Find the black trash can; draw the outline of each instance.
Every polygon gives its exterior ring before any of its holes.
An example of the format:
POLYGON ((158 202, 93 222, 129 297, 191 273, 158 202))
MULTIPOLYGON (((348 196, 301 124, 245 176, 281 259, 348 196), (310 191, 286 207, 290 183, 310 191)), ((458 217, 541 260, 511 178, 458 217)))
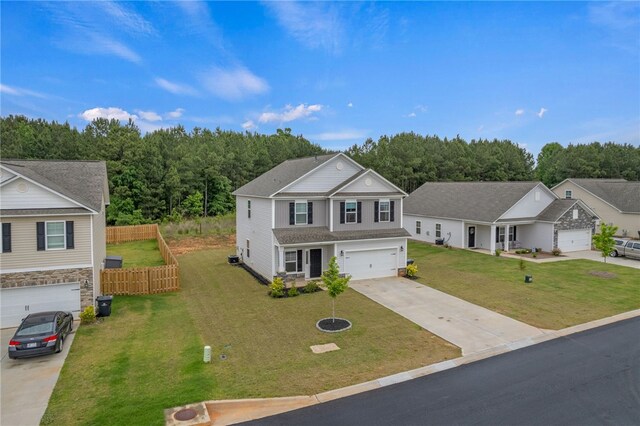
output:
POLYGON ((110 316, 111 312, 111 307, 113 296, 99 296, 95 299, 98 305, 98 310, 97 317, 106 317, 110 316))
POLYGON ((443 245, 444 243, 444 238, 436 238, 435 241, 435 245, 443 245))
POLYGON ((407 259, 407 263, 406 261, 407 266, 412 264, 414 263, 414 259, 409 259, 411 258, 407 259))
POLYGON ((239 263, 239 256, 235 255, 229 255, 228 258, 228 263, 234 265, 240 264, 239 263))

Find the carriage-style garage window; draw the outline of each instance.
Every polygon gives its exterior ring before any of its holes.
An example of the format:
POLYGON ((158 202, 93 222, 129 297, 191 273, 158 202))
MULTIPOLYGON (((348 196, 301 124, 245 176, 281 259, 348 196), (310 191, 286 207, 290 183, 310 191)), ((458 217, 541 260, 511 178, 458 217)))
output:
POLYGON ((46 222, 46 250, 52 250, 63 249, 66 247, 65 242, 65 221, 57 221, 55 222, 46 222))
POLYGON ((389 222, 390 220, 390 201, 388 200, 381 200, 379 203, 379 222, 389 222))
POLYGON ((346 201, 345 206, 345 219, 346 223, 356 223, 357 221, 357 202, 355 201, 346 201))
POLYGON ((288 273, 297 272, 297 251, 293 250, 295 251, 286 251, 285 254, 285 271, 288 273))

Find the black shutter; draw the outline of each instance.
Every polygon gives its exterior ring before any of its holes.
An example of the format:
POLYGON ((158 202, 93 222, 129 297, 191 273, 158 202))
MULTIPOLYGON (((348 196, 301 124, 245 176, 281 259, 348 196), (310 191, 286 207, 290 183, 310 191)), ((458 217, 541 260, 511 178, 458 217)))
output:
POLYGON ((308 202, 307 205, 307 215, 308 219, 307 223, 309 224, 313 224, 313 204, 312 202, 308 202))
POLYGON ((344 224, 345 222, 345 202, 340 202, 340 224, 344 224))
POLYGON ((517 240, 516 229, 517 229, 516 226, 513 226, 513 241, 516 241, 517 240))
POLYGON ((45 242, 45 222, 37 222, 37 249, 38 251, 42 251, 46 249, 45 242))
POLYGON ((357 202, 357 223, 361 223, 362 221, 361 210, 362 212, 362 204, 361 202, 357 202))
POLYGON ((295 204, 296 203, 292 202, 290 203, 289 204, 289 221, 290 225, 295 225, 295 204))
POLYGON ((375 201, 374 204, 374 222, 379 222, 379 201, 375 201))
POLYGON ((12 251, 11 244, 11 223, 2 223, 2 252, 5 253, 10 252, 12 251))
POLYGON ((74 249, 74 222, 72 221, 66 221, 66 248, 69 249, 74 249))
POLYGON ((390 221, 393 222, 394 222, 395 218, 395 201, 390 201, 390 221))
POLYGON ((500 227, 496 227, 496 243, 499 243, 500 241, 500 227))
POLYGON ((302 250, 297 250, 297 272, 302 272, 303 270, 303 265, 302 250))

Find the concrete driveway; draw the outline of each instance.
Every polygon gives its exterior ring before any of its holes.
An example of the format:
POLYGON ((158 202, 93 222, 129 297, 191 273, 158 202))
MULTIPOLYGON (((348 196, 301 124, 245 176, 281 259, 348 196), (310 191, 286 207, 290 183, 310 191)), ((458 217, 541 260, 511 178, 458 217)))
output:
MULTIPOLYGON (((600 252, 593 250, 584 251, 570 252, 564 253, 566 257, 574 259, 585 259, 603 262, 603 259, 600 252)), ((607 257, 607 263, 634 268, 636 269, 640 269, 640 260, 623 257, 607 257)))
POLYGON ((464 356, 504 344, 515 344, 519 341, 543 334, 544 330, 534 327, 436 290, 405 278, 381 278, 377 279, 353 281, 349 284, 351 288, 457 346, 461 348, 464 356))
POLYGON ((61 353, 25 359, 13 360, 8 358, 8 343, 15 332, 16 328, 0 329, 1 339, 1 349, 0 372, 1 376, 0 389, 1 406, 0 404, 0 425, 23 426, 39 425, 47 406, 65 360, 73 341, 79 323, 77 320, 74 324, 74 330, 67 338, 64 343, 64 347, 61 353))

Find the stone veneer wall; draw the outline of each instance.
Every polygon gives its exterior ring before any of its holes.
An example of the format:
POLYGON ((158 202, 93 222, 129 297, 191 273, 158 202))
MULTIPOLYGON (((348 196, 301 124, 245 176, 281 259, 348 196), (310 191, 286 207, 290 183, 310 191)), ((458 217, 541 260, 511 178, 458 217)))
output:
POLYGON ((558 237, 558 231, 561 230, 584 229, 590 228, 594 234, 595 232, 596 220, 581 206, 577 204, 565 213, 554 226, 553 243, 553 247, 557 249, 558 237), (576 207, 578 210, 578 219, 573 219, 573 211, 576 207))
POLYGON ((12 273, 4 273, 0 275, 1 288, 10 288, 40 286, 55 284, 74 283, 80 283, 81 310, 94 303, 93 284, 93 268, 78 268, 76 269, 64 269, 44 271, 36 271, 12 273))

